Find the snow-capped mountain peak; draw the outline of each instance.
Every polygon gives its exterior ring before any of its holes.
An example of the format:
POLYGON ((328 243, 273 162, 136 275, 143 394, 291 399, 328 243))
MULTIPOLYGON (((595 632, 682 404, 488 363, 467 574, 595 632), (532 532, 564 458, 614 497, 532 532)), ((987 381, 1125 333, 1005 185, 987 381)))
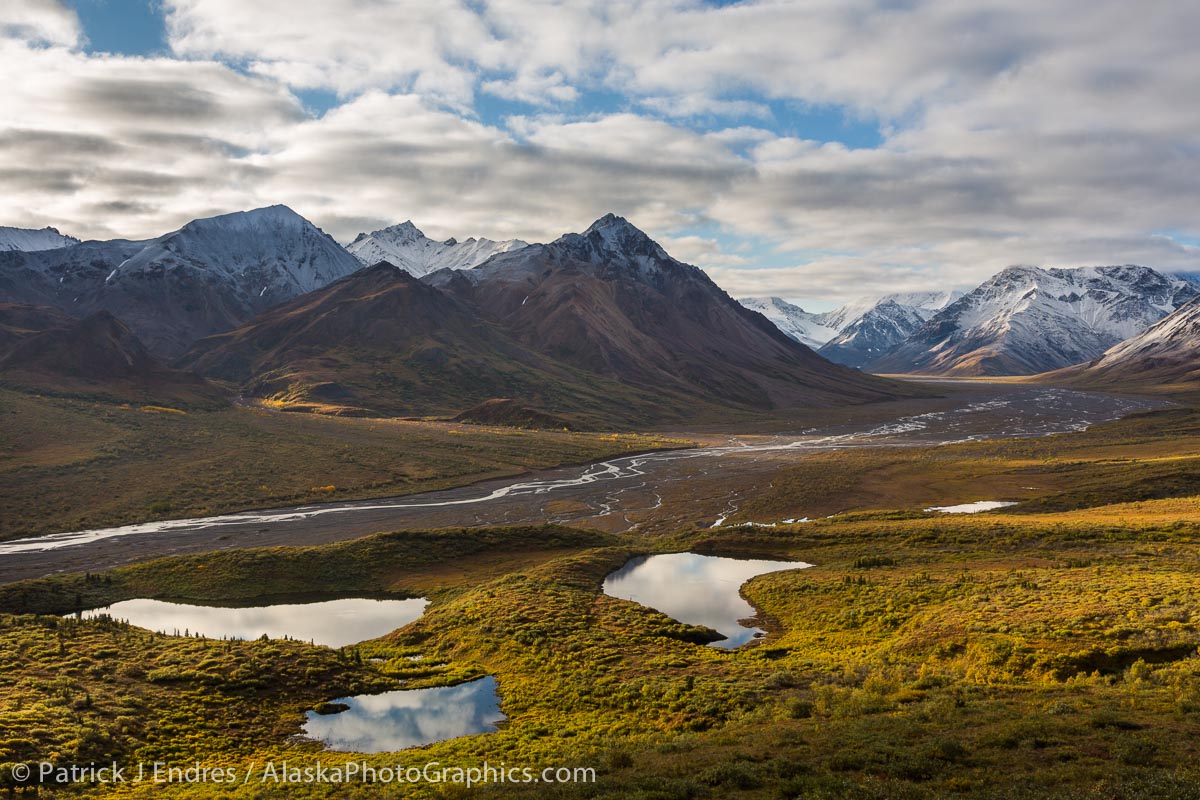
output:
POLYGON ((808 346, 819 350, 822 355, 836 362, 857 367, 885 353, 898 344, 929 318, 962 294, 955 291, 925 291, 865 297, 828 312, 812 313, 777 297, 752 297, 739 300, 743 305, 764 315, 786 334, 808 346))
POLYGON ((962 295, 960 291, 922 291, 889 294, 879 298, 868 298, 848 304, 823 316, 826 323, 837 327, 838 333, 821 348, 821 354, 833 361, 855 367, 861 367, 887 353, 905 340, 925 322, 962 295))
POLYGON ((194 220, 165 235, 147 241, 91 241, 46 251, 2 253, 8 285, 0 288, 7 299, 62 308, 75 315, 107 310, 127 324, 153 353, 171 357, 179 354, 197 338, 233 327, 270 306, 325 285, 360 269, 360 264, 329 236, 285 205, 263 208, 194 220))
POLYGON ((1152 358, 1159 362, 1171 359, 1182 362, 1193 372, 1200 370, 1200 300, 1193 300, 1139 334, 1115 345, 1091 366, 1105 368, 1120 365, 1133 365, 1139 361, 1146 362, 1152 358))
POLYGON ((1134 336, 1200 293, 1195 285, 1142 266, 1126 265, 1066 269, 1019 266, 1008 267, 933 317, 904 344, 872 365, 873 370, 938 374, 1029 374, 1068 366, 1095 358, 1118 342, 1134 336))
POLYGON ((1117 344, 1093 361, 1052 373, 1054 380, 1091 388, 1111 388, 1117 386, 1153 391, 1169 387, 1194 389, 1200 382, 1200 298, 1182 306, 1141 333, 1117 344))
POLYGON ((367 265, 387 261, 405 270, 415 277, 421 277, 442 268, 470 269, 498 253, 507 252, 528 246, 526 242, 519 240, 495 241, 484 238, 470 238, 460 241, 452 237, 440 243, 428 237, 409 220, 369 233, 360 233, 346 249, 361 263, 367 265))
POLYGON ((816 349, 837 335, 838 331, 825 324, 824 315, 811 313, 796 305, 777 297, 750 297, 738 299, 740 303, 748 309, 761 313, 787 335, 811 348, 816 349))
POLYGON ((893 302, 900 306, 909 308, 926 320, 962 296, 962 291, 916 291, 863 297, 822 315, 825 324, 840 333, 844 331, 873 309, 887 302, 893 302))
POLYGON ((241 292, 262 299, 252 305, 262 307, 323 286, 358 269, 359 265, 338 243, 288 206, 276 205, 258 209, 193 220, 182 227, 151 242, 139 252, 119 265, 108 279, 108 283, 117 283, 137 273, 190 270, 236 285, 241 292))
POLYGON ((47 226, 41 229, 30 229, 0 226, 0 252, 11 251, 37 252, 61 248, 73 245, 80 244, 80 240, 70 236, 62 234, 55 228, 47 226))
POLYGON ((609 213, 594 221, 582 234, 568 233, 553 242, 551 246, 565 253, 572 259, 594 264, 605 264, 636 268, 647 273, 652 273, 665 262, 678 263, 656 242, 645 233, 622 217, 609 213))

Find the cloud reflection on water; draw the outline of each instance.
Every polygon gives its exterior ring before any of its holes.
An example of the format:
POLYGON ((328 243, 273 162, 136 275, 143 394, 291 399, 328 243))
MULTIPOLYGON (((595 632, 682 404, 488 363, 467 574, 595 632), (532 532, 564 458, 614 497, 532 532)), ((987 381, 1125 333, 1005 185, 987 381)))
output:
POLYGON ((213 638, 255 639, 265 634, 271 638, 289 637, 335 648, 382 636, 419 618, 428 604, 427 599, 383 600, 347 598, 322 602, 237 608, 189 605, 149 599, 136 599, 119 602, 107 607, 85 611, 81 616, 89 618, 105 614, 137 626, 170 634, 187 632, 213 638))
POLYGON ((753 616, 757 612, 740 594, 740 587, 751 578, 765 573, 810 567, 808 563, 765 560, 747 560, 708 556, 691 553, 674 553, 635 558, 606 578, 603 588, 606 594, 654 608, 684 623, 712 628, 728 637, 712 645, 730 650, 743 645, 762 633, 760 629, 742 626, 738 621, 753 616))
POLYGON ((500 710, 495 678, 488 676, 481 679, 449 687, 394 691, 375 695, 364 695, 332 701, 349 705, 349 710, 331 715, 321 715, 310 711, 304 729, 306 736, 324 743, 331 750, 369 753, 393 751, 473 734, 496 731, 504 716, 500 710))

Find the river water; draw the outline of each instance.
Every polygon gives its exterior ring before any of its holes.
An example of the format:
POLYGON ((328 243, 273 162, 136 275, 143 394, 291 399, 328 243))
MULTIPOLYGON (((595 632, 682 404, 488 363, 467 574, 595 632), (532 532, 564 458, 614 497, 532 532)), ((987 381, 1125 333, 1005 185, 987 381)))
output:
POLYGON ((189 519, 158 521, 101 529, 47 535, 0 543, 0 583, 59 572, 95 570, 160 556, 238 547, 325 543, 388 530, 553 522, 585 524, 612 530, 633 530, 660 514, 668 488, 705 481, 720 485, 739 479, 751 487, 774 465, 815 452, 852 448, 939 445, 996 438, 1033 437, 1073 431, 1162 404, 1152 399, 1027 386, 995 387, 966 395, 959 405, 877 424, 806 430, 772 436, 730 437, 718 445, 621 457, 587 465, 549 470, 522 478, 497 480, 460 488, 389 499, 320 504, 189 519))

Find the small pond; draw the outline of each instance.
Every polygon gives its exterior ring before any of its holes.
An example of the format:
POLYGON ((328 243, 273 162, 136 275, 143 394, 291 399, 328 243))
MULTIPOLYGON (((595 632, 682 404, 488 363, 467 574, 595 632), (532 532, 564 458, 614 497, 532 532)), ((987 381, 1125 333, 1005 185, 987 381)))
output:
POLYGON ((636 602, 655 609, 681 622, 711 628, 728 637, 711 645, 728 650, 739 647, 764 634, 760 629, 744 626, 741 621, 754 616, 756 611, 740 594, 741 585, 755 576, 772 572, 812 567, 808 563, 726 558, 687 553, 674 553, 634 558, 606 578, 602 588, 607 595, 636 602))
POLYGON ((346 710, 327 715, 310 710, 303 730, 306 737, 324 743, 329 750, 368 753, 389 752, 469 735, 496 731, 503 720, 495 678, 487 677, 453 686, 399 691, 335 699, 331 704, 349 706, 346 710))
POLYGON ((923 509, 928 512, 937 512, 953 514, 970 514, 984 512, 1014 506, 1018 503, 1010 501, 978 501, 974 502, 955 505, 930 507, 923 509))
POLYGON ((270 639, 287 637, 336 648, 379 637, 418 619, 428 604, 427 599, 382 600, 359 598, 348 598, 319 602, 287 604, 239 608, 191 605, 147 599, 133 599, 82 612, 83 619, 105 614, 137 626, 169 634, 198 634, 211 638, 254 639, 266 634, 270 639))

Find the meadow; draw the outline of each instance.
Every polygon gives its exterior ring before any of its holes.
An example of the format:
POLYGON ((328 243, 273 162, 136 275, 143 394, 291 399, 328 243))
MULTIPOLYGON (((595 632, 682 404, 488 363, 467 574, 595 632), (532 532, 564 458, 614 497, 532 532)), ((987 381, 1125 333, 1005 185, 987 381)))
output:
MULTIPOLYGON (((0 587, 0 762, 17 763, 44 758, 220 764, 240 769, 267 761, 474 766, 483 762, 596 768, 595 784, 394 787, 306 785, 69 787, 63 794, 144 797, 351 797, 852 798, 1197 797, 1200 719, 1200 502, 1185 481, 1200 443, 1192 413, 1179 408, 1049 439, 879 452, 873 464, 887 476, 927 474, 939 458, 959 474, 968 460, 985 483, 1016 469, 1068 475, 1011 509, 972 516, 930 514, 907 502, 774 528, 676 529, 652 535, 613 534, 554 526, 395 532, 322 547, 239 550, 166 559, 95 574, 57 576, 0 587), (433 602, 422 619, 387 636, 338 651, 290 641, 227 642, 152 634, 108 620, 81 622, 60 615, 125 598, 160 597, 215 603, 243 603, 318 591, 324 596, 426 596, 433 602), (390 756, 329 753, 295 739, 306 708, 354 691, 453 683, 486 674, 496 676, 508 722, 496 733, 455 739, 390 756), (707 632, 601 593, 602 578, 635 554, 680 551, 807 560, 814 568, 759 576, 743 587, 769 637, 732 653, 702 646, 707 632)), ((803 471, 763 489, 780 505, 803 471)), ((862 486, 885 479, 860 462, 845 467, 862 486)))
MULTIPOLYGON (((1186 492, 1196 441, 1193 414, 1173 409, 1051 439, 961 446, 975 462, 1068 471, 1074 492, 1058 487, 1011 509, 977 516, 945 516, 911 509, 860 511, 778 528, 681 529, 652 537, 552 527, 403 531, 320 547, 259 549, 170 558, 93 575, 57 577, 0 586, 0 763, 44 758, 247 765, 285 758, 296 765, 364 759, 295 740, 306 709, 342 694, 496 676, 508 722, 499 731, 404 751, 403 763, 567 765, 598 769, 596 783, 475 787, 469 796, 561 796, 565 798, 1024 798, 1028 796, 1131 798, 1197 797, 1200 718, 1200 502, 1186 492), (327 596, 427 596, 433 601, 424 618, 385 637, 337 651, 288 640, 231 643, 150 633, 109 620, 77 621, 60 615, 133 596, 234 604, 314 592, 327 596), (600 592, 600 581, 634 554, 682 551, 804 560, 817 566, 754 578, 743 589, 770 635, 761 643, 728 653, 701 645, 707 632, 600 592)), ((387 796, 382 786, 259 786, 231 789, 190 786, 61 789, 71 794, 126 796, 387 796)), ((881 452, 875 465, 890 475, 929 474, 929 450, 881 452)), ((451 786, 407 786, 399 796, 468 796, 451 786)), ((780 502, 791 485, 782 474, 772 489, 780 502)), ((395 764, 395 756, 366 756, 367 764, 395 764)))
POLYGON ((0 540, 47 533, 312 502, 400 495, 445 488, 562 464, 581 463, 620 453, 683 446, 689 442, 637 434, 530 430, 416 420, 348 418, 274 411, 250 406, 229 406, 210 410, 115 404, 0 390, 0 540))

